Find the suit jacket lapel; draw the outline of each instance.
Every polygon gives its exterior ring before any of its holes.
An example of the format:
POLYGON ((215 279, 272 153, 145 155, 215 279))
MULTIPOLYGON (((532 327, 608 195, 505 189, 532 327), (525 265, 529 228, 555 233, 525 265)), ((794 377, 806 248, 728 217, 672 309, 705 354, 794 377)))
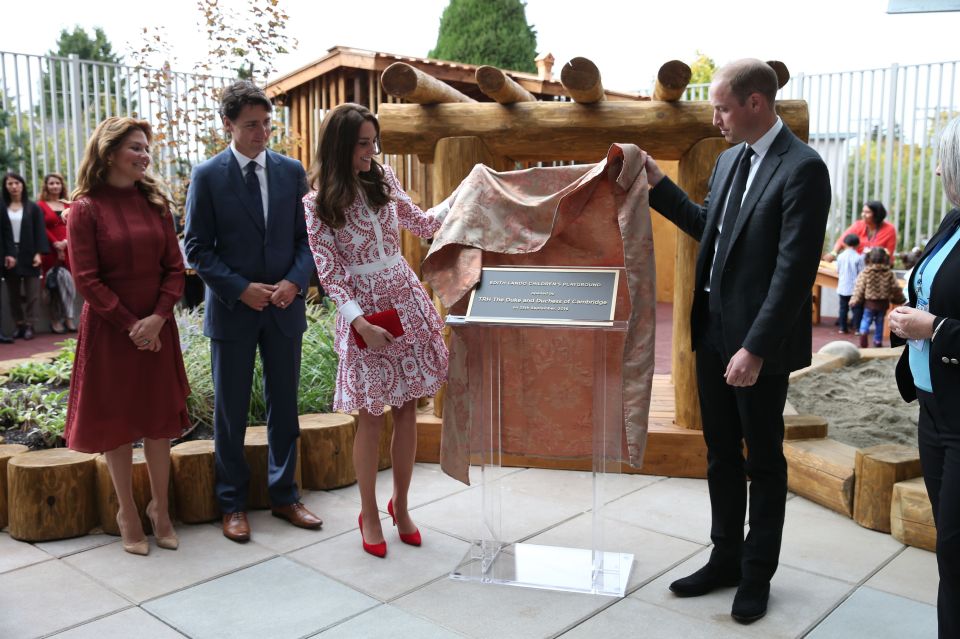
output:
POLYGON ((734 174, 739 153, 726 152, 721 157, 720 163, 717 168, 717 183, 712 190, 704 232, 700 242, 701 249, 698 255, 697 275, 698 279, 696 284, 699 289, 706 284, 706 279, 709 275, 708 257, 713 257, 713 246, 716 241, 717 233, 717 224, 724 207, 726 199, 734 174))
POLYGON ((274 152, 267 150, 266 155, 268 194, 267 229, 268 233, 275 228, 278 222, 277 215, 281 214, 282 205, 280 202, 280 196, 285 185, 281 162, 274 152))
POLYGON ((232 149, 228 148, 222 154, 222 164, 227 174, 227 181, 230 186, 238 196, 251 219, 261 233, 265 232, 263 216, 259 212, 247 190, 239 164, 233 154, 232 149))

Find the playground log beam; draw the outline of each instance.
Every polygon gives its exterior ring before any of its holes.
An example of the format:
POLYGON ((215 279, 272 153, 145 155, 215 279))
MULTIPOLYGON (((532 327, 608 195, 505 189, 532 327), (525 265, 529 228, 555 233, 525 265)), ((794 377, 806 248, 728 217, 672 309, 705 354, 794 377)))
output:
POLYGON ((513 104, 519 102, 529 102, 536 101, 535 97, 500 69, 490 66, 481 66, 476 71, 475 77, 480 90, 486 95, 501 104, 513 104))
POLYGON ((382 74, 381 83, 384 90, 392 96, 423 105, 443 103, 476 103, 473 99, 441 81, 408 64, 401 62, 396 62, 388 67, 382 74))
POLYGON ((786 65, 782 61, 772 60, 766 63, 773 68, 776 73, 778 80, 778 88, 783 88, 790 78, 790 74, 786 65))
POLYGON ((653 99, 663 101, 677 101, 682 97, 692 76, 692 71, 686 63, 678 60, 671 60, 662 65, 658 72, 653 94, 653 99))
MULTIPOLYGON (((397 104, 381 104, 379 111, 383 152, 417 154, 423 161, 432 162, 437 140, 448 137, 474 136, 481 139, 493 154, 517 160, 546 161, 572 160, 594 162, 604 157, 612 142, 636 143, 656 159, 678 160, 700 140, 720 136, 712 122, 713 110, 709 102, 609 101, 588 105, 540 101, 516 103, 508 110, 496 103, 440 104, 425 106, 397 104)), ((808 137, 808 106, 803 100, 784 100, 777 103, 777 110, 784 123, 803 141, 808 137)))
POLYGON ((605 93, 602 84, 599 69, 592 61, 583 57, 575 57, 564 65, 561 72, 561 83, 574 101, 581 104, 592 104, 605 100, 605 93))

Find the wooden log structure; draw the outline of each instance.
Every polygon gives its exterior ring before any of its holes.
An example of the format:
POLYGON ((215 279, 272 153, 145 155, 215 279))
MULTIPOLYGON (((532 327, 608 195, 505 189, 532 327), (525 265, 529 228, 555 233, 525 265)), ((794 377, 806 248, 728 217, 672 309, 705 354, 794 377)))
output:
MULTIPOLYGON (((244 454, 250 470, 247 504, 249 509, 263 509, 271 506, 268 490, 268 442, 266 426, 247 426, 244 444, 244 454)), ((295 471, 294 480, 298 486, 302 485, 300 443, 298 438, 297 443, 297 465, 295 471)))
POLYGON ((0 441, 0 529, 6 528, 8 521, 8 505, 7 466, 10 459, 15 456, 29 451, 28 446, 17 444, 3 444, 0 441))
POLYGON ((826 438, 828 433, 828 422, 824 418, 813 415, 784 415, 785 430, 784 437, 785 441, 808 439, 819 439, 826 438))
MULTIPOLYGON (((120 532, 116 519, 119 509, 118 499, 109 472, 105 456, 100 454, 96 459, 97 487, 97 507, 102 528, 105 533, 118 536, 120 532)), ((143 449, 133 449, 132 456, 132 470, 131 477, 135 504, 145 531, 150 531, 150 523, 145 511, 147 505, 151 499, 150 481, 143 449)), ((174 518, 175 513, 172 497, 169 504, 170 517, 174 518)))
POLYGON ((18 540, 34 542, 63 539, 86 534, 99 523, 96 500, 96 455, 58 448, 22 453, 10 459, 7 468, 10 536, 18 540))
POLYGON ((891 532, 891 507, 894 484, 921 476, 919 453, 916 448, 895 444, 883 444, 863 449, 857 450, 855 464, 856 484, 853 515, 854 520, 863 527, 883 532, 891 532))
POLYGON ((406 63, 396 62, 388 67, 382 74, 381 83, 385 92, 393 96, 407 101, 425 105, 430 104, 459 102, 464 103, 472 103, 476 101, 451 86, 406 63))
POLYGON ((790 78, 790 73, 785 63, 775 60, 771 60, 766 63, 773 68, 777 75, 778 81, 778 88, 782 88, 786 85, 790 78))
POLYGON ((891 533, 894 538, 907 545, 935 552, 937 535, 932 512, 932 508, 923 479, 919 477, 895 483, 893 487, 890 514, 891 533))
POLYGON ((353 416, 341 413, 300 415, 299 419, 300 429, 303 487, 312 490, 326 490, 346 486, 356 482, 356 475, 352 459, 356 429, 356 421, 353 416))
POLYGON ((793 492, 850 518, 853 513, 855 475, 854 471, 856 448, 830 439, 788 441, 784 443, 784 452, 788 465, 788 489, 793 492))
MULTIPOLYGON (((425 108, 400 104, 381 104, 379 112, 384 153, 415 153, 425 161, 433 161, 435 145, 442 138, 472 136, 480 138, 494 155, 521 161, 556 161, 571 160, 595 162, 604 157, 612 142, 636 142, 658 160, 679 160, 700 140, 720 137, 712 121, 712 108, 708 102, 617 101, 609 100, 584 108, 561 102, 524 102, 515 104, 508 110, 495 103, 438 104, 425 108)), ((777 103, 777 110, 786 125, 802 140, 808 136, 808 107, 803 100, 784 100, 777 103)))
POLYGON ((212 440, 194 440, 180 443, 171 449, 171 472, 174 488, 173 492, 177 515, 180 522, 193 524, 218 520, 221 514, 215 495, 215 469, 214 444, 212 440))
POLYGON ((561 70, 561 82, 567 92, 574 101, 581 104, 592 104, 606 100, 605 92, 603 88, 599 68, 590 60, 583 57, 575 57, 566 63, 561 70))
POLYGON ((478 86, 484 94, 501 104, 511 104, 519 102, 537 101, 534 96, 500 69, 486 65, 478 68, 475 75, 478 86))
POLYGON ((671 60, 661 66, 658 72, 652 98, 656 100, 673 102, 679 100, 683 95, 692 76, 692 71, 686 63, 678 60, 671 60))

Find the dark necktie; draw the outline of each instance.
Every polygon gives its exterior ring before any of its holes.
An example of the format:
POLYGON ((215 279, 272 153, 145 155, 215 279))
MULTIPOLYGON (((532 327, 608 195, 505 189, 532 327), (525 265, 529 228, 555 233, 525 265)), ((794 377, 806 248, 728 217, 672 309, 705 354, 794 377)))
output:
MULTIPOLYGON (((714 258, 710 286, 711 291, 719 293, 718 286, 722 265, 725 260, 728 247, 742 203, 751 166, 751 159, 755 153, 752 148, 747 147, 741 156, 731 184, 725 212, 722 221, 722 226, 714 258)), ((719 295, 710 294, 710 310, 719 313, 721 307, 719 295)))
POLYGON ((263 218, 264 214, 260 182, 256 173, 257 162, 249 161, 245 168, 245 185, 256 210, 263 218))

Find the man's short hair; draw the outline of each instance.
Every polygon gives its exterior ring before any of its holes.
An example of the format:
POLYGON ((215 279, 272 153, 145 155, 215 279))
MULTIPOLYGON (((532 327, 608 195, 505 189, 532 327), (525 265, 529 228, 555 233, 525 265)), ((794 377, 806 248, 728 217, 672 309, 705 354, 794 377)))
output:
POLYGON ((740 105, 744 104, 749 96, 754 93, 759 93, 766 98, 771 109, 774 108, 777 93, 779 85, 776 73, 770 65, 758 59, 748 59, 731 62, 720 70, 720 79, 728 84, 731 92, 736 98, 740 105))
POLYGON ((240 80, 223 89, 220 103, 220 115, 232 121, 236 120, 245 106, 252 105, 259 105, 265 107, 269 113, 274 107, 261 88, 249 80, 240 80))
POLYGON ((859 246, 860 242, 859 236, 853 233, 849 233, 844 237, 843 242, 846 246, 853 248, 859 246))

